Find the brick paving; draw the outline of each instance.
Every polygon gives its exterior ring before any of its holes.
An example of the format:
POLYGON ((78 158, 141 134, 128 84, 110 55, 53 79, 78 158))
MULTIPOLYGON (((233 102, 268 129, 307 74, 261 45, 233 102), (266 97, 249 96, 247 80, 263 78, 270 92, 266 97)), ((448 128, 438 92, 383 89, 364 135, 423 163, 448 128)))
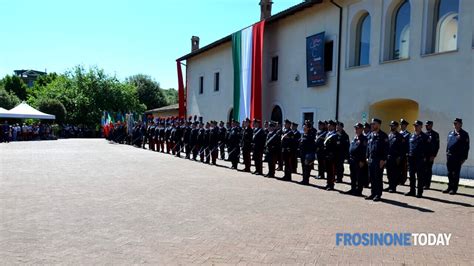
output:
MULTIPOLYGON (((420 264, 473 264, 474 189, 460 188, 460 194, 452 196, 440 193, 446 185, 434 184, 434 190, 427 191, 423 199, 385 193, 383 202, 366 201, 360 198, 322 190, 325 180, 312 180, 310 187, 230 170, 226 162, 218 161, 223 167, 215 167, 123 145, 111 144, 104 140, 77 140, 0 144, 0 260, 2 264, 22 263, 49 264, 149 263, 154 264, 347 264, 420 264), (447 247, 351 247, 335 246, 335 235, 339 232, 417 232, 452 233, 451 245, 447 247)), ((347 184, 336 184, 337 190, 344 191, 349 188, 347 184)), ((293 175, 296 182, 301 180, 300 175, 293 175)), ((400 192, 406 192, 408 187, 401 187, 400 192)))

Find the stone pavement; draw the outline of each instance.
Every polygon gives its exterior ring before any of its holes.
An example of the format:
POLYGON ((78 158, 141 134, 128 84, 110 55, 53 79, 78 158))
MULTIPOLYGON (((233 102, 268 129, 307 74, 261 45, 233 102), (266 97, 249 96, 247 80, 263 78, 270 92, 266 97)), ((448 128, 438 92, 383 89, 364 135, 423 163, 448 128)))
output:
MULTIPOLYGON (((215 167, 133 147, 109 143, 104 140, 75 140, 0 144, 0 260, 2 264, 24 263, 35 264, 107 264, 151 263, 156 264, 304 264, 370 264, 444 264, 448 263, 469 264, 473 262, 474 191, 470 188, 461 188, 458 195, 451 196, 440 192, 446 185, 437 184, 420 199, 399 194, 384 194, 383 202, 366 201, 360 198, 322 190, 325 180, 312 180, 311 187, 230 170, 226 162, 218 161, 224 167, 215 167), (336 246, 336 233, 402 232, 452 233, 450 246, 420 247, 366 247, 336 246)), ((340 192, 348 189, 348 184, 335 184, 340 192)), ((406 192, 408 187, 401 187, 400 192, 406 192)), ((294 179, 298 181, 302 178, 295 174, 294 179)))

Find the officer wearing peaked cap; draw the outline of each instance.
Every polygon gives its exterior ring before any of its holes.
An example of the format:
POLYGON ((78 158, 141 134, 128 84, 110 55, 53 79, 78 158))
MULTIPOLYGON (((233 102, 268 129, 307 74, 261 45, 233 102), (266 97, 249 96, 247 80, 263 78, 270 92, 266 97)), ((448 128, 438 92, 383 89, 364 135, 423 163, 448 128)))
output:
POLYGON ((453 123, 454 129, 448 134, 447 141, 447 146, 446 150, 447 158, 447 164, 449 184, 447 189, 442 192, 444 193, 448 193, 452 195, 457 193, 459 183, 460 173, 462 165, 468 158, 469 151, 470 147, 470 141, 469 134, 462 128, 463 122, 461 118, 456 118, 453 123))
POLYGON ((339 134, 337 134, 336 129, 337 123, 331 119, 328 123, 328 132, 324 141, 324 151, 326 167, 327 175, 327 181, 326 190, 334 190, 334 185, 336 176, 336 172, 337 162, 340 151, 340 147, 341 143, 339 134))
POLYGON ((269 123, 269 129, 266 140, 265 145, 265 152, 266 158, 268 165, 268 173, 264 176, 267 177, 275 177, 275 166, 278 158, 277 157, 280 151, 280 138, 276 130, 276 123, 272 121, 272 122, 269 123))
POLYGON ((391 130, 389 134, 389 147, 388 152, 386 170, 387 168, 387 177, 389 182, 389 186, 383 190, 392 193, 396 192, 396 188, 400 183, 402 172, 401 159, 404 151, 403 142, 403 136, 398 132, 398 128, 399 124, 397 121, 391 121, 390 126, 391 130))
POLYGON ((350 144, 349 151, 350 179, 351 177, 351 189, 345 193, 358 196, 362 195, 363 188, 366 182, 364 179, 366 177, 362 174, 362 170, 366 163, 367 139, 363 132, 363 124, 359 123, 354 125, 355 136, 350 144))
POLYGON ((294 133, 292 129, 291 128, 291 122, 287 118, 284 122, 284 126, 282 130, 281 143, 281 153, 282 159, 284 166, 284 175, 283 180, 287 181, 291 181, 291 176, 293 169, 291 162, 291 159, 294 147, 294 133))
POLYGON ((298 124, 294 122, 292 122, 291 127, 292 130, 294 135, 294 145, 292 148, 291 161, 292 169, 292 173, 297 173, 298 165, 298 160, 297 160, 299 152, 299 141, 301 137, 301 134, 298 129, 298 124))
POLYGON ((383 173, 387 158, 388 152, 388 135, 380 129, 382 122, 380 119, 374 118, 371 124, 371 132, 368 138, 367 155, 368 166, 369 170, 369 174, 371 181, 371 195, 364 198, 367 200, 380 201, 382 195, 383 187, 383 173))
POLYGON ((402 135, 403 139, 402 141, 403 145, 403 153, 401 159, 402 174, 401 175, 400 184, 405 184, 407 179, 408 165, 408 159, 409 141, 411 133, 407 130, 407 128, 409 124, 406 120, 402 118, 400 121, 400 128, 401 126, 400 134, 402 135))
POLYGON ((429 157, 427 158, 426 169, 425 181, 425 185, 424 189, 429 189, 431 184, 432 176, 432 170, 434 162, 435 159, 438 153, 440 146, 440 140, 439 133, 438 133, 434 130, 433 129, 433 121, 426 121, 425 124, 426 131, 425 133, 428 137, 428 141, 430 148, 429 157))
POLYGON ((325 161, 324 148, 324 143, 327 133, 327 123, 324 121, 319 120, 318 123, 318 130, 316 134, 315 139, 316 154, 318 165, 318 179, 322 179, 325 178, 326 165, 325 161))
POLYGON ((250 172, 251 170, 251 157, 252 145, 253 131, 250 124, 249 118, 245 119, 243 123, 242 136, 241 143, 243 159, 245 168, 242 170, 245 172, 250 172))
POLYGON ((429 153, 430 147, 428 144, 428 138, 426 134, 422 132, 423 121, 416 120, 413 125, 414 127, 414 132, 410 135, 408 157, 409 171, 410 191, 404 195, 409 196, 416 196, 420 198, 422 197, 424 185, 424 180, 426 169, 426 159, 429 153))
POLYGON ((261 126, 261 121, 257 119, 253 119, 253 133, 252 140, 253 158, 255 166, 255 171, 252 173, 258 175, 263 175, 263 161, 262 163, 263 158, 263 154, 265 146, 266 136, 264 129, 261 126))

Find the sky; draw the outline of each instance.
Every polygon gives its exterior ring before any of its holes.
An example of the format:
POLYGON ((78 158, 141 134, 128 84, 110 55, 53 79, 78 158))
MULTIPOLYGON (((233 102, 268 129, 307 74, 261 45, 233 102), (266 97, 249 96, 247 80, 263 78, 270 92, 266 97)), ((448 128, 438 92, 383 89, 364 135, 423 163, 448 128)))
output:
MULTIPOLYGON (((77 65, 82 65, 86 67, 95 66, 102 68, 108 73, 116 76, 121 80, 135 74, 147 74, 160 83, 162 88, 177 88, 176 59, 190 52, 192 35, 199 36, 201 47, 252 24, 260 19, 259 0, 103 0, 24 0, 20 1, 0 0, 0 77, 13 74, 14 69, 33 69, 42 71, 62 73, 77 65)), ((281 11, 301 2, 303 0, 273 0, 273 14, 281 11)))

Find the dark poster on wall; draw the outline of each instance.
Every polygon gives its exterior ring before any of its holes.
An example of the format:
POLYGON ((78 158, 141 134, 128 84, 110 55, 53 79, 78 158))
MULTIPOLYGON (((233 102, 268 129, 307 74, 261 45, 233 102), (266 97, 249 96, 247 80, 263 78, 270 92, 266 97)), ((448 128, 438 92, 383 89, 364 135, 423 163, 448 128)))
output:
POLYGON ((324 85, 326 82, 326 75, 324 67, 324 58, 325 36, 325 31, 317 34, 307 37, 306 43, 307 63, 307 86, 312 87, 324 85))

